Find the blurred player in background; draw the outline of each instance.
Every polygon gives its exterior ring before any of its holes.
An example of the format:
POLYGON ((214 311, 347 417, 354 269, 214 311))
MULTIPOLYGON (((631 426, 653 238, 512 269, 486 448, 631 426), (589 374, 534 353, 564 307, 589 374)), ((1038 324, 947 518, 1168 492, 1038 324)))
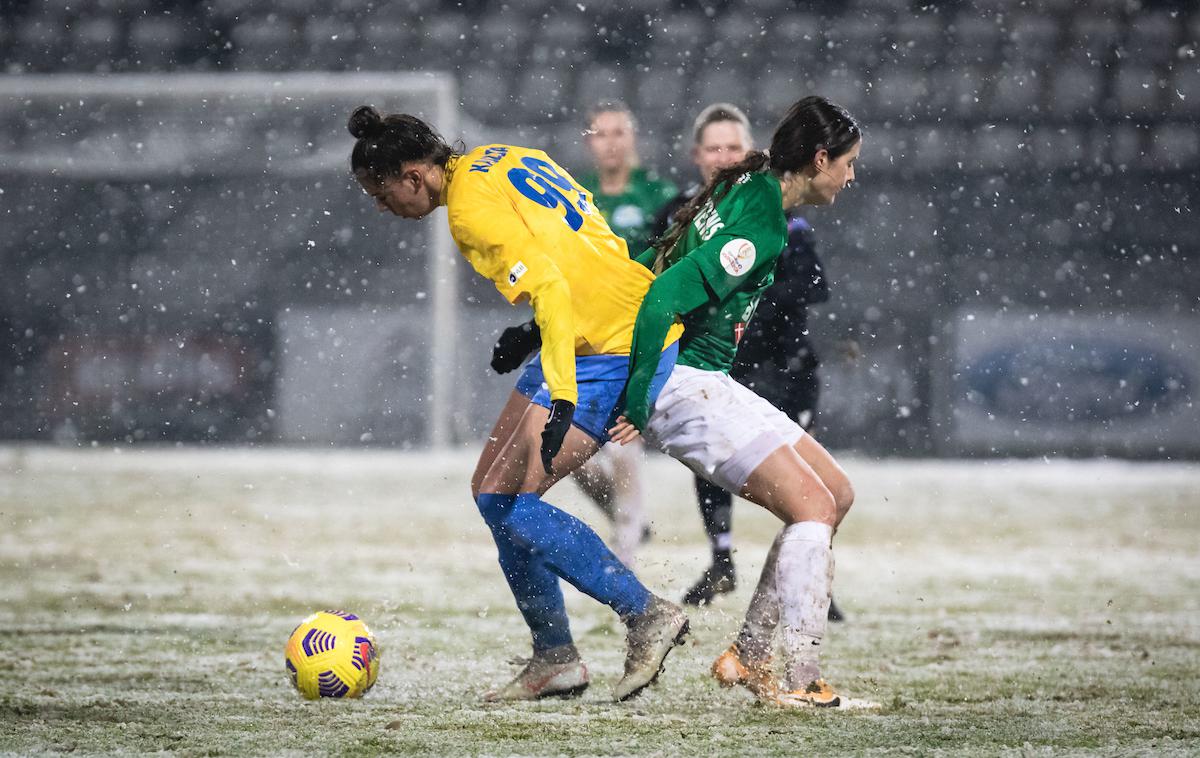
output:
MULTIPOLYGON (((593 201, 614 232, 626 241, 630 256, 637 255, 647 247, 651 228, 659 211, 676 193, 675 185, 640 167, 636 141, 636 120, 628 107, 621 103, 601 103, 588 113, 585 142, 592 156, 595 170, 581 174, 580 184, 593 194, 593 201)), ((575 473, 575 482, 614 524, 614 551, 626 564, 632 564, 638 546, 650 533, 645 513, 643 475, 644 450, 639 442, 625 446, 607 445, 575 473)), ((535 324, 530 322, 505 331, 496 345, 492 365, 500 374, 513 369, 538 345, 535 324)), ((530 363, 518 380, 517 390, 528 396, 541 385, 536 363, 530 363)))
POLYGON ((827 622, 833 574, 832 536, 853 503, 853 486, 836 460, 791 418, 729 376, 741 338, 788 242, 789 224, 785 211, 800 205, 827 205, 854 179, 854 166, 862 145, 861 130, 847 111, 821 97, 806 97, 792 106, 774 131, 769 152, 749 152, 742 161, 717 171, 701 192, 676 213, 671 229, 639 261, 659 274, 642 301, 635 326, 624 413, 611 431, 613 441, 624 443, 643 432, 649 442, 719 486, 766 508, 784 523, 771 548, 736 642, 714 662, 713 673, 723 685, 743 684, 762 700, 789 707, 841 705, 842 699, 821 677, 819 653, 827 622), (655 400, 650 398, 663 338, 679 319, 686 325, 676 366, 655 400), (775 628, 781 628, 786 680, 781 688, 770 665, 775 628))
MULTIPOLYGON (((628 257, 625 245, 593 210, 589 194, 543 152, 509 145, 488 145, 457 155, 427 123, 406 113, 382 117, 373 107, 361 106, 350 117, 349 130, 356 139, 350 160, 356 178, 381 209, 406 218, 421 218, 445 204, 451 233, 463 256, 512 303, 529 301, 543 341, 539 360, 545 382, 530 399, 514 391, 496 424, 512 433, 495 434, 477 468, 485 473, 472 483, 478 509, 492 533, 502 570, 532 635, 533 656, 513 681, 484 699, 522 700, 578 694, 589 685, 589 675, 572 640, 559 577, 616 611, 628 629, 624 675, 613 690, 617 701, 631 698, 655 680, 668 653, 687 633, 688 621, 679 606, 652 595, 587 525, 544 501, 541 494, 588 459, 607 440, 606 428, 627 378, 633 321, 654 275, 628 257)), ((676 326, 663 338, 653 385, 661 387, 673 365, 681 328, 676 326)))
MULTIPOLYGON (((816 373, 818 360, 807 335, 808 306, 829 300, 828 284, 814 246, 811 225, 794 209, 788 211, 787 243, 776 265, 774 284, 762 294, 753 319, 745 328, 730 375, 792 418, 807 432, 814 424, 820 386, 816 373)), ((715 103, 703 109, 694 122, 692 157, 702 181, 680 193, 663 208, 655 222, 654 237, 661 236, 669 228, 675 213, 706 186, 720 170, 742 161, 754 145, 749 120, 741 110, 730 103, 715 103)), ((733 591, 737 585, 732 555, 732 494, 697 475, 694 482, 704 526, 709 539, 712 555, 711 565, 684 595, 685 604, 698 605, 710 603, 716 595, 733 591)), ((831 600, 830 620, 841 620, 843 616, 831 600)))
POLYGON ((625 240, 631 255, 638 255, 650 245, 656 217, 662 208, 677 195, 676 185, 641 167, 636 142, 637 123, 631 110, 624 103, 603 103, 589 111, 585 141, 594 162, 595 170, 581 174, 580 183, 593 194, 594 201, 614 232, 625 240))

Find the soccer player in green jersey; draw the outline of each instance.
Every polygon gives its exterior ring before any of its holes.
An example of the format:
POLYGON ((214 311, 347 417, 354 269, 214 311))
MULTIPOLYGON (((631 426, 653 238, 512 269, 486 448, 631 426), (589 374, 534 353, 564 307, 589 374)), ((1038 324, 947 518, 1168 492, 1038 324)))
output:
MULTIPOLYGON (((788 211, 788 238, 775 269, 775 283, 764 294, 740 344, 730 375, 793 418, 807 431, 812 428, 820 384, 816 374, 817 358, 808 336, 808 307, 829 299, 829 283, 814 244, 812 226, 795 210, 788 211)), ((691 158, 699 170, 700 184, 690 186, 660 210, 652 236, 663 235, 673 222, 675 213, 697 195, 719 170, 742 161, 754 146, 749 118, 736 106, 729 103, 714 103, 704 108, 694 121, 691 158)), ((712 563, 682 597, 685 604, 702 605, 712 602, 716 596, 736 589, 736 576, 732 555, 732 494, 697 475, 695 483, 699 508, 711 548, 712 563)), ((832 622, 844 619, 832 598, 828 617, 832 622)))
POLYGON ((589 114, 585 141, 597 170, 581 174, 579 183, 593 194, 593 202, 607 221, 612 231, 625 240, 631 255, 637 255, 648 246, 656 215, 678 192, 676 185, 639 166, 636 142, 636 120, 628 107, 619 102, 597 105, 589 114))
POLYGON ((739 342, 763 292, 773 282, 775 265, 787 240, 786 210, 802 205, 827 205, 852 181, 862 141, 860 128, 847 111, 820 97, 806 97, 793 105, 775 130, 768 153, 752 152, 741 162, 718 172, 699 194, 677 213, 672 228, 638 260, 659 275, 646 294, 636 320, 623 415, 611 431, 611 439, 624 444, 642 433, 649 442, 719 486, 768 509, 785 523, 772 545, 737 641, 714 662, 714 674, 723 685, 743 684, 763 700, 786 706, 839 706, 843 701, 820 675, 819 653, 827 622, 833 573, 832 536, 854 500, 850 480, 835 459, 791 418, 728 376, 739 342), (676 366, 656 401, 649 400, 650 382, 662 336, 677 319, 686 325, 676 366), (777 625, 781 630, 786 664, 782 687, 771 669, 770 654, 777 625))

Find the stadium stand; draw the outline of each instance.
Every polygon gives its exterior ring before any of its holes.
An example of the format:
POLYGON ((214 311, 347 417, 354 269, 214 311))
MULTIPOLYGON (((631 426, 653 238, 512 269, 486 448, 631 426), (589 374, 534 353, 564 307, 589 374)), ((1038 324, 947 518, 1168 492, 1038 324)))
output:
MULTIPOLYGON (((861 190, 844 194, 835 222, 817 223, 837 284, 831 309, 852 319, 883 302, 916 312, 936 301, 957 306, 966 291, 983 302, 1048 307, 1078 306, 1079 290, 1037 282, 1045 267, 1028 263, 1048 250, 1067 255, 1107 305, 1145 306, 1104 284, 1144 255, 1157 263, 1139 270, 1138 291, 1178 292, 1193 255, 1178 242, 1199 236, 1195 221, 1174 209, 1194 204, 1195 175, 1200 166, 1200 64, 1200 10, 1173 0, 1051 0, 1033 5, 1004 0, 971 2, 721 0, 699 3, 630 0, 594 9, 588 4, 478 0, 278 0, 0 0, 0 64, 7 76, 62 72, 361 71, 439 69, 455 73, 464 115, 462 132, 468 143, 506 139, 545 148, 573 169, 586 166, 580 127, 587 108, 600 100, 625 99, 639 116, 643 162, 686 183, 693 175, 687 156, 690 122, 702 104, 726 99, 749 109, 760 143, 788 104, 804 93, 819 92, 846 106, 866 124, 868 142, 861 161, 861 190), (1045 209, 1046 217, 1030 220, 1029 207, 1045 209)), ((303 187, 303 199, 265 190, 250 176, 230 185, 122 181, 55 187, 0 170, 6 197, 30 198, 3 218, 0 253, 7 272, 3 318, 14 324, 50 324, 66 310, 100 320, 117 317, 117 288, 133 282, 187 302, 200 290, 145 274, 163 268, 202 276, 190 262, 227 247, 242 251, 244 280, 215 282, 204 300, 208 307, 252 314, 289 304, 392 302, 408 298, 403 261, 362 241, 383 227, 345 186, 303 187), (83 280, 68 306, 51 306, 73 274, 83 280), (333 208, 345 220, 334 228, 312 208, 333 208), (211 220, 236 218, 241 237, 211 220), (295 251, 310 239, 320 246, 302 258, 295 251)), ((45 145, 48 129, 71 136, 52 147, 81 159, 98 152, 117 160, 135 149, 118 134, 124 113, 97 113, 62 128, 63 115, 30 110, 0 113, 0 155, 45 145)), ((236 142, 284 159, 316 148, 305 125, 239 123, 220 130, 166 121, 135 150, 163 151, 236 142)), ((481 303, 488 297, 463 271, 463 291, 481 303)))

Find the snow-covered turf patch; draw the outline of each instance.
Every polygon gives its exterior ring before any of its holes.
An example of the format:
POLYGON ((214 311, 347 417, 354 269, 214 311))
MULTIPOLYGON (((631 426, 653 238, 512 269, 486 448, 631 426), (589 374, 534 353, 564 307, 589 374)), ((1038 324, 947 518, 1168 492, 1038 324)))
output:
MULTIPOLYGON (((740 590, 693 614, 690 642, 672 654, 659 684, 628 705, 610 703, 611 688, 621 673, 623 630, 612 613, 567 588, 575 636, 593 674, 593 686, 578 700, 484 707, 477 697, 513 673, 507 659, 527 652, 527 639, 468 491, 473 452, 436 456, 381 451, 105 449, 83 451, 9 446, 0 453, 0 752, 279 754, 694 755, 1008 753, 1196 754, 1200 739, 1200 465, 1062 461, 844 461, 857 487, 858 501, 836 540, 835 596, 851 619, 830 629, 824 674, 839 690, 880 707, 789 710, 757 706, 747 692, 722 690, 706 676, 709 664, 732 639, 776 525, 768 515, 740 502, 734 516, 740 590), (307 703, 290 690, 281 652, 289 630, 308 612, 326 607, 351 609, 369 621, 384 651, 379 685, 362 701, 307 703)), ((647 479, 655 537, 640 557, 639 573, 653 589, 677 597, 704 566, 706 549, 688 473, 672 460, 651 459, 647 479)), ((567 483, 548 498, 608 532, 599 514, 567 483)))

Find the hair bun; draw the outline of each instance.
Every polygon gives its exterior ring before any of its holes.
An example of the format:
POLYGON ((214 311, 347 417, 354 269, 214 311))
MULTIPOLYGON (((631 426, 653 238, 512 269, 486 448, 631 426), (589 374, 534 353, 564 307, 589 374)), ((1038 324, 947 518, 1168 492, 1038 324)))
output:
POLYGON ((385 127, 383 119, 379 113, 373 106, 363 105, 355 109, 349 118, 348 127, 350 133, 357 139, 373 139, 382 135, 385 127))

